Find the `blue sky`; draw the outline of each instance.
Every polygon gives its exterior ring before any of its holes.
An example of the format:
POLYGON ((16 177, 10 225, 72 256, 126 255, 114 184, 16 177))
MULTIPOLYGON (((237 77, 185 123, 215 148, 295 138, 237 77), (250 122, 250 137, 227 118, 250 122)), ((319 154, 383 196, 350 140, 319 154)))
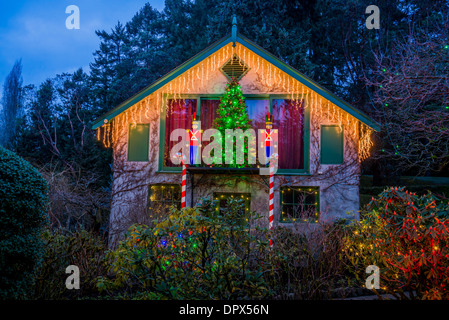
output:
POLYGON ((147 2, 160 11, 164 8, 164 0, 75 0, 42 0, 34 1, 14 0, 10 1, 2 0, 0 6, 0 93, 3 89, 3 82, 17 59, 22 58, 23 69, 22 74, 24 84, 33 84, 38 85, 43 81, 48 78, 64 72, 72 72, 81 67, 87 72, 89 68, 89 63, 93 61, 93 52, 99 47, 99 40, 94 30, 103 30, 110 31, 120 20, 123 24, 131 19, 134 14, 147 2), (66 29, 66 20, 69 14, 64 13, 68 5, 78 5, 80 12, 80 29, 66 29))

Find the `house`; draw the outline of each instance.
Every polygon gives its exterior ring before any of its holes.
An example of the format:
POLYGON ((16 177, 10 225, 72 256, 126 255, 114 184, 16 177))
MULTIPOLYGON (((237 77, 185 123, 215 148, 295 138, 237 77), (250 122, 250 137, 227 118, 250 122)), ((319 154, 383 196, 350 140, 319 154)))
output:
MULTIPOLYGON (((113 184, 110 223, 110 239, 113 244, 131 223, 142 221, 143 217, 154 214, 163 206, 172 204, 179 205, 181 200, 181 166, 174 164, 170 156, 170 150, 174 142, 169 139, 171 132, 176 129, 191 129, 194 112, 201 119, 201 130, 211 129, 220 100, 231 77, 237 77, 244 96, 249 117, 255 130, 265 128, 264 120, 269 111, 273 118, 273 128, 278 130, 278 167, 274 179, 274 225, 290 227, 308 221, 313 223, 321 219, 330 220, 347 216, 347 212, 353 212, 357 218, 359 206, 360 161, 368 157, 372 145, 371 132, 380 130, 378 124, 361 112, 237 32, 237 27, 234 20, 232 33, 213 44, 98 119, 93 125, 98 137, 106 147, 113 147, 113 184)), ((203 197, 213 197, 220 200, 218 206, 224 206, 228 196, 244 198, 247 204, 247 209, 268 216, 268 189, 267 177, 251 171, 198 165, 187 170, 186 196, 186 206, 193 206, 203 197)))

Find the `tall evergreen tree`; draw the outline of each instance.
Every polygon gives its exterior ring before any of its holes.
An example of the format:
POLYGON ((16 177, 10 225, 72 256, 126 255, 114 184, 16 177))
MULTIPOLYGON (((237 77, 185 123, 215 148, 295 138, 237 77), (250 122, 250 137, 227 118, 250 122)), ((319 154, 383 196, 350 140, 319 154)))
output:
POLYGON ((11 71, 6 78, 3 89, 2 103, 3 105, 1 116, 0 144, 10 149, 15 150, 17 141, 16 141, 19 122, 18 119, 21 115, 23 107, 22 76, 22 63, 20 58, 15 63, 11 71))
POLYGON ((101 113, 106 111, 129 97, 124 93, 127 89, 120 86, 120 79, 126 75, 118 74, 118 67, 125 57, 124 48, 127 42, 127 36, 125 27, 119 21, 116 26, 109 33, 105 31, 96 31, 97 36, 101 39, 100 47, 94 54, 94 62, 90 64, 91 72, 91 80, 94 92, 97 100, 100 104, 101 113))

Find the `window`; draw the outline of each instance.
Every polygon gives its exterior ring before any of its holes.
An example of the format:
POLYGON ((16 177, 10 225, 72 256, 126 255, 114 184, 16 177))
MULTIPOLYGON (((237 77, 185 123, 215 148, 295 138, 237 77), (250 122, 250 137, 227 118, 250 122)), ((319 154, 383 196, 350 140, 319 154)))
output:
POLYGON ((177 166, 180 167, 180 165, 174 165, 170 158, 170 150, 179 142, 181 138, 179 136, 178 141, 170 141, 170 135, 174 129, 187 129, 191 128, 192 121, 193 115, 197 108, 197 99, 168 99, 167 104, 165 120, 165 139, 164 162, 164 167, 173 167, 177 166))
MULTIPOLYGON (((220 214, 225 214, 226 208, 228 208, 228 199, 231 198, 239 199, 244 200, 244 209, 247 213, 250 209, 251 197, 250 193, 221 193, 217 192, 215 193, 214 194, 214 199, 218 201, 216 207, 216 211, 222 213, 220 214)), ((239 215, 243 216, 245 212, 240 212, 239 215)))
MULTIPOLYGON (((273 128, 278 130, 279 174, 302 174, 308 170, 309 162, 309 123, 309 111, 305 109, 304 101, 300 101, 289 99, 283 95, 247 95, 245 99, 248 115, 251 120, 258 141, 258 129, 265 129, 265 118, 269 111, 273 116, 273 128)), ((170 149, 180 141, 170 141, 170 133, 177 128, 187 129, 191 128, 193 113, 196 112, 201 122, 201 129, 205 131, 213 127, 214 120, 217 116, 221 95, 214 94, 212 95, 185 95, 180 99, 168 98, 161 119, 160 168, 164 170, 176 172, 180 170, 180 165, 174 165, 170 158, 170 149)), ((210 142, 205 141, 202 145, 203 150, 210 142)))
POLYGON ((128 157, 128 161, 149 161, 149 124, 129 124, 128 157))
POLYGON ((278 129, 278 143, 279 165, 279 169, 291 169, 296 170, 305 168, 304 161, 305 133, 304 124, 305 126, 304 115, 304 104, 302 101, 298 102, 288 99, 272 99, 273 121, 273 128, 278 129))
POLYGON ((280 221, 281 223, 302 222, 317 222, 319 218, 319 187, 283 187, 281 190, 281 212, 280 221))
POLYGON ((320 162, 322 164, 343 164, 343 128, 337 125, 321 125, 321 139, 320 162))
POLYGON ((173 204, 176 208, 180 209, 181 203, 181 185, 175 184, 158 184, 154 185, 151 185, 149 189, 149 202, 150 218, 164 217, 169 213, 169 209, 173 204))
POLYGON ((266 129, 266 117, 268 114, 270 108, 268 99, 260 99, 246 98, 245 101, 249 118, 252 120, 252 126, 255 131, 257 136, 258 129, 266 129))
POLYGON ((201 129, 204 131, 208 129, 213 128, 213 122, 214 120, 217 116, 217 111, 220 103, 220 99, 201 99, 200 111, 201 129))
MULTIPOLYGON (((265 117, 268 113, 269 109, 269 99, 262 99, 245 98, 249 119, 252 120, 252 125, 255 130, 257 135, 257 129, 265 129, 265 117)), ((205 131, 206 130, 213 127, 213 122, 217 115, 217 111, 219 107, 220 101, 217 97, 213 99, 201 99, 200 112, 201 125, 201 129, 205 131)))
MULTIPOLYGON (((200 110, 201 130, 202 128, 203 132, 209 129, 213 128, 213 122, 214 120, 217 116, 217 110, 221 101, 218 99, 201 99, 200 110)), ((211 142, 205 141, 201 143, 203 149, 211 142)))

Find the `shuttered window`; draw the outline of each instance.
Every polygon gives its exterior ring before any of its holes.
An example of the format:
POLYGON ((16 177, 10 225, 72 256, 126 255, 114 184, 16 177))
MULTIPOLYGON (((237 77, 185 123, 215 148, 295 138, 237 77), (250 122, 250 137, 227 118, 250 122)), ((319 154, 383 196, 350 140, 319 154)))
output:
POLYGON ((128 153, 128 161, 149 161, 149 124, 130 124, 129 127, 128 153))
POLYGON ((343 152, 344 148, 343 144, 343 140, 344 130, 342 125, 341 129, 339 125, 321 125, 321 145, 320 160, 321 164, 343 164, 343 152))
POLYGON ((235 77, 238 81, 239 80, 249 71, 249 69, 248 65, 235 54, 220 68, 220 69, 223 74, 230 80, 235 77))

